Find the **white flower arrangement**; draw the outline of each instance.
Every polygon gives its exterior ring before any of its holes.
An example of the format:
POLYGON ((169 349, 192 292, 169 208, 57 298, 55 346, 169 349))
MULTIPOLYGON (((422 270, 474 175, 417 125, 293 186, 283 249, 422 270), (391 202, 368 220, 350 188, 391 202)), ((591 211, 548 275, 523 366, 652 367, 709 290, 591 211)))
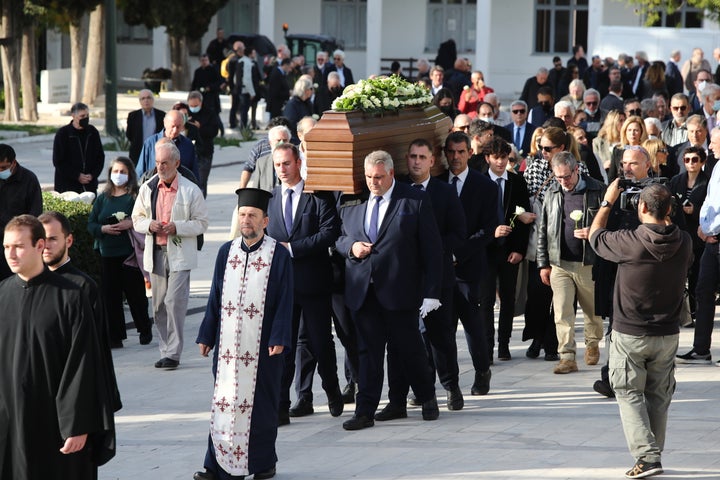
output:
POLYGON ((430 91, 423 86, 410 83, 398 76, 393 76, 365 80, 361 80, 356 84, 349 85, 344 89, 343 94, 333 102, 332 109, 336 111, 347 111, 360 110, 370 113, 380 113, 386 111, 395 111, 401 108, 411 106, 424 106, 432 104, 432 96, 430 91))
POLYGON ((583 212, 580 210, 573 210, 569 215, 571 219, 575 221, 575 228, 577 231, 578 227, 578 223, 583 217, 583 212))

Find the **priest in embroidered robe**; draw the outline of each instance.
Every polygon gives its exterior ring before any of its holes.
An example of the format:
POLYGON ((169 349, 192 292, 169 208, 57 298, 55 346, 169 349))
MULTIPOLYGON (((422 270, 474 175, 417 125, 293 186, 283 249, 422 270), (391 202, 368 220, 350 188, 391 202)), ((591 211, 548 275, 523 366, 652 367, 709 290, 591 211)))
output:
POLYGON ((275 476, 277 457, 275 447, 278 424, 278 412, 283 362, 282 354, 290 354, 293 281, 291 259, 288 251, 273 239, 263 234, 268 224, 267 209, 270 193, 258 188, 238 189, 238 223, 241 236, 223 245, 218 253, 207 309, 196 341, 203 357, 213 351, 213 372, 215 379, 208 448, 204 463, 206 471, 194 473, 194 480, 212 480, 241 479, 250 474, 259 480, 275 476))
POLYGON ((18 480, 91 480, 97 478, 97 467, 114 456, 114 445, 92 439, 112 432, 106 431, 106 426, 113 423, 113 404, 108 391, 108 381, 98 341, 90 302, 79 286, 44 267, 42 254, 45 246, 45 232, 41 223, 32 215, 22 215, 12 219, 5 228, 3 241, 5 258, 14 275, 0 283, 0 384, 0 478, 18 480))

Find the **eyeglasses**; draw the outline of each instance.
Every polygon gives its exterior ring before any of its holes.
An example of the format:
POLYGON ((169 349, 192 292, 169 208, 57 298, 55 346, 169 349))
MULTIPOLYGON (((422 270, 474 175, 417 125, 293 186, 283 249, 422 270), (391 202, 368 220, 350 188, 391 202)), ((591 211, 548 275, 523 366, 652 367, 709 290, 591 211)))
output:
POLYGON ((642 114, 642 110, 640 109, 631 109, 627 111, 628 114, 632 116, 639 116, 642 114))
POLYGON ((573 176, 575 172, 574 171, 570 173, 570 174, 562 176, 555 175, 555 178, 558 180, 569 180, 573 176))
POLYGON ((681 106, 671 106, 671 109, 677 111, 684 111, 688 109, 687 105, 683 105, 681 106))
POLYGON ((584 105, 590 106, 594 106, 598 104, 598 102, 596 101, 589 101, 584 103, 586 104, 584 105))
POLYGON ((690 163, 694 164, 700 162, 701 160, 699 156, 695 156, 691 157, 684 157, 684 163, 690 163))
POLYGON ((512 113, 515 114, 523 114, 527 111, 524 109, 515 109, 517 110, 512 110, 512 113))
POLYGON ((557 146, 540 146, 540 147, 544 152, 548 153, 557 148, 559 147, 557 146))
POLYGON ((141 99, 139 100, 149 100, 153 98, 152 96, 144 96, 139 98, 141 99))

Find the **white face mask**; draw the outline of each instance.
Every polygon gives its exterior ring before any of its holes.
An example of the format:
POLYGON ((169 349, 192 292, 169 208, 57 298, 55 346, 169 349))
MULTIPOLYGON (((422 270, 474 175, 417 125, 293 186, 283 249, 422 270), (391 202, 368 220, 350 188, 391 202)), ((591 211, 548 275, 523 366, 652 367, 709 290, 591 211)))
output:
POLYGON ((701 92, 704 90, 707 84, 707 81, 703 80, 704 81, 699 82, 697 88, 698 91, 701 92))
POLYGON ((489 123, 493 123, 494 122, 494 118, 492 117, 478 117, 479 120, 489 123))
POLYGON ((120 173, 111 173, 111 180, 115 186, 122 186, 126 184, 128 180, 128 174, 120 173))

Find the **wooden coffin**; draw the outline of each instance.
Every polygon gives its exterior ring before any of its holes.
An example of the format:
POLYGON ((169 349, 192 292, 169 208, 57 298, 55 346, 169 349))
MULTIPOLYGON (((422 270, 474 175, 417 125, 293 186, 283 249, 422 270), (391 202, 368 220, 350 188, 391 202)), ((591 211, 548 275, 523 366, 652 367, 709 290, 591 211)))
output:
POLYGON ((307 177, 305 189, 309 191, 341 191, 347 194, 359 194, 365 189, 364 168, 363 162, 366 155, 375 150, 385 150, 392 155, 395 165, 395 174, 407 174, 407 168, 405 158, 409 144, 413 139, 424 138, 435 147, 436 162, 433 171, 433 175, 441 173, 444 169, 441 160, 440 149, 452 126, 452 121, 435 106, 421 107, 406 108, 396 112, 386 112, 382 115, 370 114, 359 111, 346 112, 326 111, 315 127, 305 137, 307 144, 307 177))

